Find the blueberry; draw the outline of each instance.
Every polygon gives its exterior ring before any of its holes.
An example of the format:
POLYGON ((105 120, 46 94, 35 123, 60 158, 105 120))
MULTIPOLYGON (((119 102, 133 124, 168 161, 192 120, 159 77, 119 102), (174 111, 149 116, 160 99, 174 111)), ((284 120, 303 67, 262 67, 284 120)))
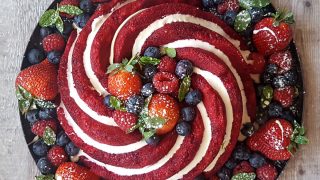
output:
POLYGON ((141 92, 142 95, 146 97, 148 97, 154 93, 155 92, 155 88, 153 84, 152 83, 148 83, 144 85, 143 86, 141 92))
POLYGON ((249 137, 255 132, 255 131, 254 127, 252 123, 248 123, 244 124, 244 125, 241 130, 241 132, 244 136, 249 137))
POLYGON ((138 114, 142 111, 144 104, 144 98, 141 96, 136 95, 129 97, 129 98, 126 103, 126 108, 127 112, 134 113, 134 114, 138 114))
POLYGON ((211 8, 214 7, 214 6, 219 4, 223 2, 223 0, 202 0, 202 3, 203 7, 207 8, 211 8))
POLYGON ((114 110, 114 109, 111 104, 110 99, 112 96, 110 95, 108 95, 104 97, 104 104, 109 108, 113 110, 114 110))
POLYGON ((292 70, 289 71, 284 74, 285 79, 286 77, 287 83, 288 85, 292 86, 297 84, 298 77, 296 72, 292 70))
POLYGON ((92 0, 82 0, 80 3, 80 7, 85 13, 92 14, 94 10, 94 7, 92 2, 90 1, 92 0))
POLYGON ((281 115, 280 117, 289 121, 293 123, 295 119, 295 118, 292 112, 290 111, 284 111, 281 115))
POLYGON ((288 85, 288 81, 287 80, 283 75, 279 75, 279 76, 274 77, 272 83, 273 86, 278 89, 279 88, 283 88, 288 85))
POLYGON ((161 140, 159 136, 155 135, 151 136, 150 138, 146 139, 146 143, 153 146, 156 146, 160 141, 161 140))
POLYGON ((254 8, 252 8, 248 10, 251 17, 251 21, 252 23, 256 23, 262 20, 264 13, 262 9, 253 7, 254 8))
POLYGON ((40 29, 40 34, 41 38, 45 38, 47 36, 53 33, 53 30, 51 28, 47 27, 44 27, 40 29))
POLYGON ((47 57, 48 61, 52 63, 53 64, 59 64, 60 62, 60 58, 61 60, 62 53, 58 51, 52 51, 48 53, 47 57))
POLYGON ((250 157, 250 151, 246 146, 246 145, 241 143, 237 145, 233 153, 233 158, 236 160, 241 160, 239 161, 248 160, 250 157))
POLYGON ((277 74, 278 70, 278 66, 275 64, 269 64, 268 66, 267 64, 266 71, 266 72, 273 75, 277 74))
POLYGON ((182 60, 178 62, 175 70, 176 75, 181 79, 182 79, 187 76, 191 75, 193 71, 193 66, 191 62, 187 60, 182 60))
POLYGON ((191 125, 189 123, 182 121, 183 122, 179 122, 176 126, 176 131, 179 135, 184 136, 185 136, 191 133, 191 125))
POLYGON ((237 165, 237 161, 235 159, 231 158, 225 163, 225 165, 226 167, 231 170, 232 169, 234 169, 237 165))
POLYGON ((72 21, 68 19, 69 20, 65 20, 64 23, 64 29, 62 33, 64 36, 64 37, 68 37, 73 30, 74 29, 73 26, 73 22, 72 21))
POLYGON ((54 168, 52 164, 50 162, 46 157, 42 157, 44 158, 39 159, 37 163, 37 166, 41 173, 47 175, 45 174, 50 174, 54 173, 54 168))
POLYGON ((224 167, 223 168, 222 167, 218 173, 217 172, 217 176, 218 176, 220 180, 230 180, 231 178, 231 170, 225 167, 224 167))
POLYGON ((155 58, 156 58, 160 59, 161 57, 161 53, 159 48, 155 47, 149 47, 145 50, 144 55, 145 56, 155 58))
POLYGON ((145 77, 147 81, 152 81, 153 78, 157 72, 157 68, 156 66, 148 65, 144 67, 144 72, 143 70, 144 77, 145 77))
POLYGON ((39 140, 35 142, 32 146, 32 150, 34 153, 35 154, 38 156, 46 156, 47 152, 48 154, 49 147, 43 142, 45 141, 39 140))
POLYGON ((38 113, 40 112, 37 110, 30 110, 32 111, 28 111, 26 114, 26 118, 30 124, 32 124, 36 122, 39 118, 38 113))
POLYGON ((27 57, 27 58, 31 65, 32 64, 37 64, 41 62, 43 59, 44 61, 45 56, 43 52, 41 50, 37 49, 31 49, 28 54, 27 57))
POLYGON ((193 179, 195 180, 206 180, 206 178, 204 174, 202 173, 200 174, 193 179))
POLYGON ((202 100, 202 93, 198 90, 195 90, 188 92, 185 98, 186 103, 190 105, 194 106, 201 102, 202 100))
POLYGON ((66 153, 70 156, 74 156, 78 154, 80 150, 79 148, 75 146, 73 142, 69 142, 65 147, 65 149, 66 153))
POLYGON ((41 109, 39 112, 39 119, 45 119, 56 118, 57 116, 56 109, 54 108, 55 109, 48 108, 44 108, 46 109, 41 109))
POLYGON ((63 147, 64 146, 66 146, 70 141, 69 137, 67 136, 65 132, 61 131, 63 132, 61 132, 57 135, 56 144, 63 147))
POLYGON ((189 122, 194 120, 196 115, 196 111, 195 108, 191 107, 185 107, 181 109, 181 117, 183 121, 185 121, 189 122))
POLYGON ((271 73, 264 72, 262 76, 262 79, 263 83, 267 84, 271 84, 273 81, 274 75, 270 74, 271 73))
POLYGON ((270 117, 280 117, 282 115, 283 109, 281 105, 275 102, 273 102, 269 105, 268 114, 270 117))
POLYGON ((224 20, 228 25, 233 26, 234 24, 235 19, 237 15, 237 13, 233 11, 227 11, 225 15, 224 16, 224 20))
POLYGON ((80 15, 79 15, 74 18, 74 22, 79 28, 83 28, 86 24, 90 18, 90 15, 85 13, 80 15))
POLYGON ((266 159, 261 155, 257 153, 255 153, 251 155, 249 161, 251 166, 255 168, 258 168, 262 166, 266 163, 266 159))

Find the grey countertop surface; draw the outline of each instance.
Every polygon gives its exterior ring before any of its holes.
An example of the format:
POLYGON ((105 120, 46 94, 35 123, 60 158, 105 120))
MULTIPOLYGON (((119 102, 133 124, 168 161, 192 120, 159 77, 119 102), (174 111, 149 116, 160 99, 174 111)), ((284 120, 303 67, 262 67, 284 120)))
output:
MULTIPOLYGON (((0 6, 0 89, 0 180, 9 180, 14 179, 18 180, 25 179, 33 179, 38 173, 36 166, 29 152, 25 141, 20 123, 17 104, 14 94, 14 84, 15 78, 20 68, 24 51, 30 36, 38 21, 39 17, 52 1, 48 0, 1 0, 0 6)), ((305 102, 304 121, 307 128, 311 144, 303 147, 301 149, 290 162, 287 168, 280 179, 292 179, 296 180, 305 179, 319 179, 320 175, 320 150, 319 142, 320 136, 319 132, 320 110, 319 106, 320 100, 320 53, 319 49, 320 39, 319 28, 320 30, 320 0, 271 0, 276 7, 285 7, 292 10, 296 16, 295 33, 295 40, 301 56, 306 93, 305 102)))

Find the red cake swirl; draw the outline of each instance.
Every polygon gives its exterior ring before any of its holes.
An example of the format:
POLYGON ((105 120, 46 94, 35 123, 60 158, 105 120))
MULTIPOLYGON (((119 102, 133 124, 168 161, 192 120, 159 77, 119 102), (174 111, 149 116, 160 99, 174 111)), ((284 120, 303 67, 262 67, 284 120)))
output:
POLYGON ((100 7, 81 31, 73 33, 69 39, 65 52, 60 63, 59 74, 59 84, 62 102, 58 110, 59 119, 64 129, 74 143, 82 150, 80 155, 85 165, 97 174, 108 179, 150 179, 157 177, 164 179, 192 179, 203 172, 207 177, 216 172, 228 159, 238 139, 242 122, 254 117, 256 104, 255 93, 248 69, 247 58, 248 52, 240 36, 217 17, 199 9, 199 1, 185 0, 166 1, 162 0, 131 0, 123 2, 112 1, 100 7), (192 133, 185 137, 179 136, 174 132, 167 133, 157 146, 151 146, 146 144, 139 133, 127 134, 120 130, 111 117, 112 111, 103 105, 103 99, 108 93, 106 69, 110 64, 135 55, 144 51, 149 46, 171 47, 176 49, 178 59, 189 59, 195 67, 192 77, 192 87, 200 90, 204 96, 202 102, 197 105, 197 111, 195 120, 192 124, 192 133))

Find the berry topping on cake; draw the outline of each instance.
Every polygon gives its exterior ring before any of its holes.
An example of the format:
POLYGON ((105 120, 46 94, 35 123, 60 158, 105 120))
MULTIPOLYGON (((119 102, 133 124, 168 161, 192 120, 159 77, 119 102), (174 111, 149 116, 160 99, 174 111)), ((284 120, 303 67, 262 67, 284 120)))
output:
POLYGON ((75 163, 71 162, 67 162, 62 164, 58 167, 58 168, 55 174, 55 178, 58 179, 71 179, 88 180, 99 180, 99 177, 91 172, 86 168, 80 166, 75 163))
POLYGON ((63 147, 59 146, 53 146, 49 151, 47 155, 48 160, 50 161, 53 166, 57 167, 61 164, 67 161, 68 159, 68 157, 63 147))
POLYGON ((36 122, 33 124, 31 129, 34 134, 41 137, 43 136, 46 128, 48 127, 51 128, 55 133, 57 130, 57 125, 55 121, 56 120, 51 119, 49 120, 40 120, 36 122))
POLYGON ((161 52, 159 48, 155 47, 149 47, 145 50, 144 55, 144 56, 149 57, 160 59, 161 57, 161 52))
POLYGON ((143 69, 143 73, 144 77, 147 82, 151 82, 156 74, 157 74, 157 67, 152 65, 146 65, 143 69))
POLYGON ((280 89, 276 89, 274 92, 274 93, 273 97, 275 101, 279 102, 282 106, 286 108, 291 106, 293 103, 294 98, 295 94, 295 88, 290 86, 288 86, 280 89))
POLYGON ((134 126, 135 126, 138 120, 138 117, 134 114, 127 112, 125 112, 117 110, 113 112, 113 116, 114 120, 121 129, 126 132, 129 133, 134 126))
POLYGON ((144 98, 141 96, 136 95, 129 97, 127 101, 126 102, 126 108, 127 112, 135 114, 139 114, 142 110, 144 105, 144 98))
POLYGON ((224 0, 223 2, 218 5, 217 12, 220 14, 224 14, 228 11, 231 11, 238 12, 240 8, 239 3, 239 1, 237 0, 224 0))
POLYGON ((41 50, 37 49, 31 49, 27 56, 28 60, 31 64, 37 64, 44 60, 45 59, 45 55, 44 54, 41 50))
POLYGON ((180 112, 178 104, 176 100, 170 96, 165 94, 157 94, 152 97, 152 98, 149 104, 149 116, 152 117, 157 117, 162 118, 165 120, 165 124, 160 128, 157 129, 157 134, 161 135, 170 132, 174 128, 176 124, 179 119, 180 112))
POLYGON ((240 173, 250 173, 254 172, 254 168, 252 167, 248 161, 243 161, 239 163, 233 170, 233 175, 236 175, 240 173))
POLYGON ((253 60, 253 64, 251 65, 250 70, 252 74, 259 74, 263 73, 266 65, 266 62, 264 56, 258 53, 251 53, 248 59, 249 59, 253 60))
POLYGON ((161 58, 161 61, 157 68, 159 68, 157 69, 161 72, 168 72, 174 74, 175 72, 175 68, 176 70, 177 63, 174 59, 169 57, 170 56, 163 56, 165 57, 161 58))
POLYGON ((186 136, 191 133, 191 126, 188 122, 182 121, 183 122, 179 122, 176 126, 176 131, 178 134, 182 136, 186 136))
POLYGON ((186 107, 182 108, 180 112, 181 118, 183 121, 190 122, 194 120, 196 115, 196 111, 194 107, 186 107))
POLYGON ((45 156, 48 152, 49 148, 50 147, 43 142, 45 141, 39 140, 35 142, 32 146, 32 150, 36 155, 41 157, 45 156))
POLYGON ((156 74, 153 79, 153 83, 155 88, 159 93, 163 93, 167 94, 175 92, 179 89, 179 81, 177 77, 173 74, 166 72, 160 72, 156 74))
MULTIPOLYGON (((62 0, 59 5, 60 6, 74 6, 78 7, 79 6, 79 2, 81 1, 78 0, 62 0)), ((60 12, 60 15, 64 17, 71 18, 75 17, 74 16, 63 12, 60 12)))
POLYGON ((152 83, 148 83, 144 85, 143 86, 141 92, 142 95, 146 97, 148 97, 152 95, 155 91, 155 88, 153 84, 152 83))
POLYGON ((45 37, 42 42, 43 47, 46 52, 57 51, 63 52, 63 51, 65 47, 65 41, 63 37, 60 34, 56 33, 55 34, 51 34, 45 37))
POLYGON ((70 156, 74 156, 78 154, 80 150, 78 147, 77 148, 73 142, 69 142, 65 147, 65 152, 70 156))
POLYGON ((47 174, 51 174, 54 173, 54 169, 55 169, 48 159, 45 157, 40 158, 37 162, 37 166, 41 173, 47 175, 47 174))
POLYGON ((183 79, 183 78, 191 75, 193 71, 193 66, 191 62, 187 60, 182 60, 178 62, 175 70, 176 75, 181 79, 183 79))
POLYGON ((257 178, 260 180, 273 180, 277 179, 278 173, 275 167, 270 164, 266 164, 261 167, 260 167, 256 170, 257 178))
POLYGON ((282 74, 288 71, 292 68, 292 61, 293 61, 291 53, 288 51, 279 51, 281 52, 277 52, 271 55, 269 59, 269 63, 277 65, 278 69, 279 68, 277 72, 279 73, 277 74, 282 74))
POLYGON ((292 39, 292 28, 288 25, 294 23, 293 15, 292 13, 282 12, 277 12, 277 13, 272 16, 274 17, 271 17, 265 18, 256 24, 253 33, 253 41, 256 47, 260 53, 266 55, 270 55, 275 52, 283 50, 288 46, 292 39))
POLYGON ((202 94, 199 90, 195 89, 197 90, 190 91, 187 95, 186 94, 185 101, 187 104, 195 106, 196 105, 202 101, 202 94))

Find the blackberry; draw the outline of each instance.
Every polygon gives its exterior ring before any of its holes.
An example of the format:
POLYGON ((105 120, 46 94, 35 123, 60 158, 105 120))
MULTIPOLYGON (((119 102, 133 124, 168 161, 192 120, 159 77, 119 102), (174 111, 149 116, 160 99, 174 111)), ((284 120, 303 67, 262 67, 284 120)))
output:
POLYGON ((233 158, 236 160, 242 161, 243 160, 248 160, 250 157, 250 150, 247 148, 245 144, 241 143, 237 145, 233 153, 233 158))
POLYGON ((265 110, 261 110, 263 111, 258 112, 256 116, 256 121, 254 122, 256 122, 260 125, 262 125, 266 123, 268 119, 268 112, 265 110))
POLYGON ((287 110, 283 112, 280 117, 289 121, 292 123, 294 122, 295 118, 292 112, 287 110))
POLYGON ((277 102, 273 102, 269 105, 268 114, 270 117, 280 117, 282 114, 283 110, 282 106, 278 103, 277 102))
POLYGON ((283 88, 288 85, 288 82, 286 78, 284 77, 286 76, 280 75, 275 77, 274 77, 272 81, 272 83, 273 87, 278 88, 276 89, 283 88))
POLYGON ((273 75, 277 74, 278 70, 278 66, 275 64, 269 64, 268 66, 267 64, 266 71, 266 72, 273 75))
POLYGON ((289 71, 284 74, 285 79, 286 77, 287 83, 288 85, 292 86, 296 85, 298 80, 298 76, 296 72, 292 70, 289 71))

